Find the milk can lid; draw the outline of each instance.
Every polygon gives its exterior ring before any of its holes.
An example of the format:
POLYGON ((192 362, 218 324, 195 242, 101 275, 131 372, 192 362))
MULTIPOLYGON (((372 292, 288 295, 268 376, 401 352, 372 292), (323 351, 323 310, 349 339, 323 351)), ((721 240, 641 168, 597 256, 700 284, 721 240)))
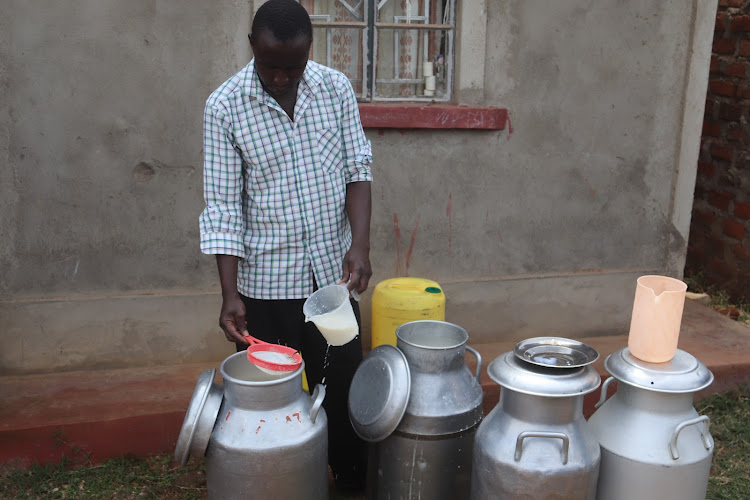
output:
POLYGON ((182 465, 186 465, 192 452, 194 456, 203 456, 208 444, 214 423, 218 415, 222 398, 217 386, 213 385, 216 369, 209 369, 200 374, 186 413, 175 448, 175 461, 182 465), (202 415, 205 423, 210 421, 210 425, 200 425, 202 415))
POLYGON ((605 361, 605 369, 614 377, 620 381, 630 385, 658 392, 671 393, 683 393, 696 392, 710 385, 713 381, 714 376, 706 366, 689 353, 678 349, 675 355, 670 361, 662 363, 648 363, 637 358, 630 353, 629 348, 625 347, 609 356, 605 361))
POLYGON ((367 355, 358 368, 353 378, 350 388, 348 402, 349 416, 355 431, 364 441, 375 442, 385 439, 396 429, 404 415, 410 394, 410 370, 405 356, 396 346, 384 344, 375 348, 367 355))
POLYGON ((601 383, 601 379, 597 372, 590 365, 574 368, 546 367, 524 361, 518 357, 511 351, 501 355, 491 362, 487 370, 490 378, 504 388, 526 394, 547 397, 565 397, 582 396, 596 390, 601 383))

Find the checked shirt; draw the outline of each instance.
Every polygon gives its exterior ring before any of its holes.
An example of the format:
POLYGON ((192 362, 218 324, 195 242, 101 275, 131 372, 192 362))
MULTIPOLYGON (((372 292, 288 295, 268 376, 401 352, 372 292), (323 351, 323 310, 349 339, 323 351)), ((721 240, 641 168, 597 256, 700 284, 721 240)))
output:
POLYGON ((351 231, 345 211, 346 184, 371 180, 371 147, 363 132, 355 96, 349 80, 339 72, 309 60, 299 85, 293 121, 263 89, 251 62, 219 87, 207 100, 204 115, 204 194, 206 207, 199 218, 202 253, 235 255, 241 258, 238 273, 238 291, 245 296, 260 299, 304 299, 313 292, 313 277, 319 286, 335 283, 341 278, 343 257, 351 244, 351 231))

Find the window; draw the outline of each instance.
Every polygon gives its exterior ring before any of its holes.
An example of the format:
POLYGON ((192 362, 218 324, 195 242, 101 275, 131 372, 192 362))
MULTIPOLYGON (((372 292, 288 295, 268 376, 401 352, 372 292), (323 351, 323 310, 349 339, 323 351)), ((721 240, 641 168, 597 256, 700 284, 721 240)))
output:
POLYGON ((298 0, 310 12, 314 33, 311 59, 341 71, 348 77, 361 101, 432 101, 445 102, 451 99, 454 57, 455 15, 455 0, 298 0))

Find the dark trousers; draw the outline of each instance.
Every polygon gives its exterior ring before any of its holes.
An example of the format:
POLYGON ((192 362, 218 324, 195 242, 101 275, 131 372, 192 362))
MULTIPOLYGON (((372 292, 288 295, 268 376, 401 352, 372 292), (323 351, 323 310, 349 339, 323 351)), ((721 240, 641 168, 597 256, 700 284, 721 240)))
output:
MULTIPOLYGON (((362 358, 361 336, 342 346, 329 346, 325 339, 312 322, 305 323, 303 311, 304 299, 274 300, 262 300, 243 297, 249 333, 260 340, 289 346, 301 351, 305 364, 305 371, 310 391, 314 389, 315 385, 321 383, 326 386, 326 395, 323 404, 328 420, 328 458, 337 484, 344 483, 355 485, 359 482, 363 487, 366 470, 366 445, 354 432, 348 416, 347 399, 352 378, 362 358)), ((352 299, 352 305, 361 332, 361 317, 358 303, 352 299)), ((246 349, 247 345, 237 344, 238 351, 246 349)))

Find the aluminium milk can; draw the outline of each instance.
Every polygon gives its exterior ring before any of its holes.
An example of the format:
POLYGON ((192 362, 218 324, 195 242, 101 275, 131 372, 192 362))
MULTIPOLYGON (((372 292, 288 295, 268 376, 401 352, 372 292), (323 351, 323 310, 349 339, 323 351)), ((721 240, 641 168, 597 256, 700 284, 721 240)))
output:
POLYGON ((678 349, 671 361, 660 363, 648 363, 633 356, 627 347, 614 353, 605 360, 605 368, 612 376, 603 383, 598 409, 589 419, 589 425, 600 441, 602 456, 597 498, 603 500, 623 500, 628 499, 649 500, 704 500, 710 473, 713 448, 713 441, 709 431, 709 416, 699 416, 693 406, 694 393, 712 384, 713 376, 706 366, 688 353, 678 349), (618 381, 616 393, 607 401, 607 388, 614 381, 618 381))
POLYGON ((601 383, 600 375, 590 366, 599 356, 593 348, 576 341, 553 337, 539 337, 520 342, 513 351, 501 355, 488 366, 488 375, 501 386, 499 402, 481 423, 475 437, 472 473, 471 500, 503 499, 595 499, 600 457, 599 445, 582 414, 584 395, 594 391, 601 383))
POLYGON ((358 368, 350 388, 349 411, 354 428, 363 439, 371 442, 367 486, 369 499, 410 499, 453 500, 468 499, 471 474, 472 448, 476 429, 482 417, 482 391, 479 379, 481 356, 466 345, 468 334, 462 327, 442 321, 425 320, 405 323, 396 329, 397 345, 384 344, 373 349, 358 368), (471 373, 464 360, 466 350, 478 358, 476 373, 471 373))
POLYGON ((209 370, 200 375, 177 442, 175 459, 185 466, 191 454, 198 457, 205 455, 208 499, 221 500, 239 499, 302 498, 316 500, 328 500, 327 419, 322 403, 325 396, 324 386, 317 385, 311 397, 301 388, 304 363, 295 371, 282 376, 265 374, 248 360, 246 352, 242 351, 227 357, 219 368, 224 381, 223 389, 212 381, 216 370, 209 370))

